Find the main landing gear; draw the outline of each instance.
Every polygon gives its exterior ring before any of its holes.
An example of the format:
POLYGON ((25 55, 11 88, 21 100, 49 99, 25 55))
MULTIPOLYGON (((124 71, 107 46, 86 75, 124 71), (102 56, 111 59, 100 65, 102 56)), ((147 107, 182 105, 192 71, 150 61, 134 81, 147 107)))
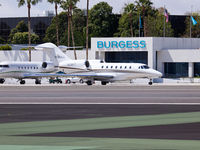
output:
POLYGON ((36 79, 35 82, 35 84, 41 84, 41 80, 36 79))
POLYGON ((89 80, 85 82, 87 83, 86 84, 89 86, 93 84, 93 81, 89 80))
POLYGON ((20 84, 23 85, 25 84, 25 80, 20 80, 20 84))
POLYGON ((0 84, 3 84, 5 81, 5 79, 1 78, 0 80, 0 84))
POLYGON ((109 83, 105 81, 101 81, 101 85, 105 85, 109 83))

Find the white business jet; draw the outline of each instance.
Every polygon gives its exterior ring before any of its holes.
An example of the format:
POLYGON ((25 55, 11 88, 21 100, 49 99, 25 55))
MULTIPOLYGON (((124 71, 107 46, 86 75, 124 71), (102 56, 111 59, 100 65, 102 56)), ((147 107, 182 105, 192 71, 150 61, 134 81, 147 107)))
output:
POLYGON ((19 80, 20 82, 20 84, 25 84, 25 80, 23 80, 28 78, 32 79, 35 79, 35 84, 41 84, 41 78, 44 77, 48 76, 49 78, 49 73, 52 72, 56 71, 56 69, 53 63, 51 62, 29 62, 25 61, 27 62, 0 62, 0 84, 2 84, 5 82, 5 78, 15 78, 19 80))
POLYGON ((58 67, 64 70, 64 71, 69 74, 61 75, 59 76, 64 76, 79 77, 83 79, 87 79, 87 83, 88 85, 92 85, 94 80, 101 81, 101 85, 105 85, 110 82, 121 81, 129 80, 137 78, 146 78, 150 79, 149 83, 151 86, 152 82, 153 77, 154 78, 158 78, 162 76, 162 73, 148 67, 147 65, 139 63, 106 63, 102 61, 98 60, 88 60, 90 61, 82 60, 73 60, 68 57, 55 45, 51 43, 46 43, 40 45, 36 47, 36 49, 51 50, 51 55, 55 65, 58 65, 58 67), (52 54, 53 51, 53 56, 52 54))

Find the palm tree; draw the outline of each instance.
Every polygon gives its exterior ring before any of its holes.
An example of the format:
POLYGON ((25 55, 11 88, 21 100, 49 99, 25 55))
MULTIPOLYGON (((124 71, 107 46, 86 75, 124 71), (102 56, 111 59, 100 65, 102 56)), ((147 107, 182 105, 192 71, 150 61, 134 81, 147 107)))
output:
POLYGON ((134 3, 136 3, 137 11, 141 14, 142 14, 143 21, 144 27, 144 36, 147 36, 147 29, 145 17, 148 15, 150 15, 151 12, 150 12, 152 9, 152 7, 151 7, 153 3, 149 0, 138 0, 134 3))
POLYGON ((55 6, 56 18, 56 32, 57 42, 57 46, 59 46, 59 34, 58 21, 58 13, 57 8, 58 10, 58 4, 62 3, 61 2, 61 0, 49 0, 47 1, 53 4, 54 2, 55 6))
POLYGON ((72 15, 73 9, 76 8, 76 3, 80 0, 63 0, 61 3, 61 7, 65 10, 67 10, 68 22, 68 47, 70 47, 70 26, 71 28, 72 40, 74 53, 75 61, 77 58, 75 47, 74 37, 73 30, 72 15))
POLYGON ((31 26, 30 17, 30 13, 31 5, 36 5, 37 3, 43 1, 41 0, 17 0, 18 2, 18 7, 20 7, 26 4, 27 4, 28 10, 28 31, 29 35, 28 33, 29 43, 29 61, 31 61, 31 46, 30 48, 31 42, 31 26))
POLYGON ((131 37, 133 37, 133 15, 135 11, 136 11, 135 6, 134 4, 129 4, 125 6, 124 11, 127 15, 128 13, 130 24, 131 37))

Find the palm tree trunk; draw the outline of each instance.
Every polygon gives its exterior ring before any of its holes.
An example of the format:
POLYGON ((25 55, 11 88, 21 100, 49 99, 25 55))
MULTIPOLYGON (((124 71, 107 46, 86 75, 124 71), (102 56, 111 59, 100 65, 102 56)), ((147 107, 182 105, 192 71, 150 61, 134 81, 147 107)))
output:
POLYGON ((130 27, 131 33, 131 37, 133 37, 133 27, 132 14, 130 14, 130 27))
POLYGON ((89 0, 87 0, 87 19, 86 32, 86 60, 88 60, 88 18, 89 4, 89 0))
POLYGON ((75 60, 77 60, 77 56, 75 46, 74 35, 73 30, 73 26, 72 15, 71 17, 71 31, 72 37, 73 47, 75 60))
POLYGON ((29 61, 31 61, 31 45, 30 47, 31 43, 31 24, 30 11, 31 7, 30 3, 27 4, 28 10, 28 32, 29 46, 29 61))
POLYGON ((57 46, 59 46, 59 33, 58 24, 58 20, 57 7, 57 3, 55 3, 55 7, 56 17, 56 30, 57 42, 57 46))
POLYGON ((70 11, 68 7, 68 47, 70 47, 70 11))

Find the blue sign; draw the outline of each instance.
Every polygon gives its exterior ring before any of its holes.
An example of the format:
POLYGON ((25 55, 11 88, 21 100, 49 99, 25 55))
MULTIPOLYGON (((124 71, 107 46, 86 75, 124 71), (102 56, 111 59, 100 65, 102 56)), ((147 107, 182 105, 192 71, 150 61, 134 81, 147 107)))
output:
POLYGON ((146 48, 146 42, 142 40, 143 41, 118 41, 120 42, 116 41, 97 41, 97 48, 102 49, 107 48, 105 49, 112 48, 146 48))

